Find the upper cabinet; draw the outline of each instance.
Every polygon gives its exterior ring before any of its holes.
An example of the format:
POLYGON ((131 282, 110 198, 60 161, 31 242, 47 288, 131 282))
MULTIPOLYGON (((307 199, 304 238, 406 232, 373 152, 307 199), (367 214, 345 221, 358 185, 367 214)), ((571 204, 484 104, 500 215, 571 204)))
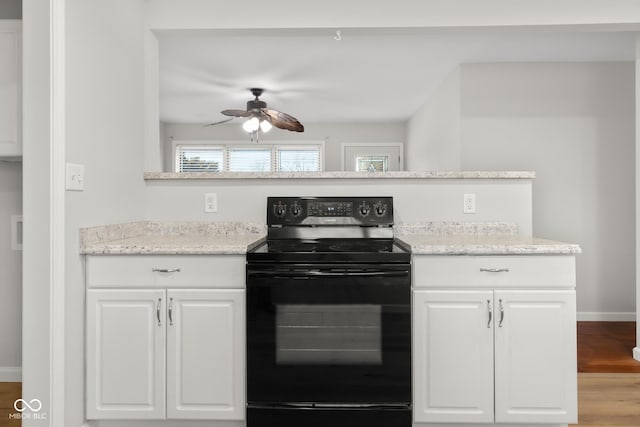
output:
POLYGON ((16 157, 22 155, 22 53, 21 29, 22 25, 20 20, 0 20, 0 157, 16 157))

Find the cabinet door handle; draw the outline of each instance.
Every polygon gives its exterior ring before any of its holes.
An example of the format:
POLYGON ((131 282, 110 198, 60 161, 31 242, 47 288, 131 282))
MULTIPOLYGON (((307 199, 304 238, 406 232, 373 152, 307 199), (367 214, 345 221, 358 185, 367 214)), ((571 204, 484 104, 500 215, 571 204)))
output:
POLYGON ((504 272, 509 272, 509 269, 507 268, 480 268, 480 272, 501 273, 504 272))
POLYGON ((161 319, 160 315, 161 311, 161 303, 162 299, 160 298, 158 298, 158 300, 156 310, 156 314, 157 318, 158 326, 161 326, 161 319))
POLYGON ((505 315, 503 303, 502 299, 499 299, 500 312, 500 316, 499 327, 502 328, 505 315))
POLYGON ((169 306, 168 310, 169 324, 171 326, 173 326, 173 298, 169 298, 169 306))
POLYGON ((182 271, 180 269, 180 268, 169 269, 161 268, 152 268, 152 272, 163 273, 173 273, 182 271))
POLYGON ((488 319, 487 328, 491 328, 492 319, 493 315, 491 302, 488 298, 487 302, 488 310, 488 319))

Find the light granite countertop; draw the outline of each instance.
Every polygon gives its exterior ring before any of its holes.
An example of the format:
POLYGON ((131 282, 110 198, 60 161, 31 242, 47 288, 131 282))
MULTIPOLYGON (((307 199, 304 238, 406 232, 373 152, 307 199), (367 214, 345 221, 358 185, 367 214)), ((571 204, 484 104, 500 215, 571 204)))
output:
MULTIPOLYGON (((236 222, 165 222, 141 221, 129 223, 83 228, 80 231, 80 253, 88 255, 166 254, 244 254, 250 249, 262 242, 266 236, 266 225, 236 222)), ((581 250, 579 245, 532 237, 519 236, 517 225, 510 223, 436 222, 424 222, 408 224, 398 224, 395 228, 396 237, 410 247, 414 255, 515 255, 538 254, 579 254, 581 250)))
POLYGON ((412 255, 518 255, 541 254, 560 254, 568 255, 582 253, 579 245, 539 238, 505 234, 487 235, 457 235, 435 234, 405 234, 396 237, 411 247, 412 255))
POLYGON ((215 255, 244 254, 251 248, 263 241, 266 236, 266 225, 235 222, 164 222, 142 221, 130 223, 84 228, 80 229, 80 253, 87 255, 106 255, 151 254, 161 255, 174 254, 211 254, 215 255))
POLYGON ((144 172, 144 179, 148 181, 165 180, 206 180, 213 179, 217 180, 276 179, 535 179, 535 172, 529 171, 406 171, 384 172, 325 171, 323 172, 189 172, 184 173, 166 172, 144 172))
POLYGON ((413 255, 517 255, 540 254, 577 254, 581 252, 579 245, 533 237, 519 236, 517 224, 505 222, 418 222, 420 223, 401 224, 395 227, 395 236, 410 247, 413 255))

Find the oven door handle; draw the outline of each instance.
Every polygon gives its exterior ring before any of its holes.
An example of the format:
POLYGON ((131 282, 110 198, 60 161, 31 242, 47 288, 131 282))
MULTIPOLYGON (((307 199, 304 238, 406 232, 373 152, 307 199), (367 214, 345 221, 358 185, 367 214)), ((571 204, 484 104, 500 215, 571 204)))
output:
POLYGON ((246 406, 250 408, 261 409, 333 409, 337 410, 344 409, 398 409, 411 409, 411 403, 331 403, 309 402, 266 402, 264 403, 250 403, 246 406))
POLYGON ((263 277, 267 277, 277 279, 305 279, 321 277, 401 277, 409 275, 409 270, 389 271, 351 271, 341 272, 315 271, 298 272, 278 271, 249 271, 248 275, 263 277))

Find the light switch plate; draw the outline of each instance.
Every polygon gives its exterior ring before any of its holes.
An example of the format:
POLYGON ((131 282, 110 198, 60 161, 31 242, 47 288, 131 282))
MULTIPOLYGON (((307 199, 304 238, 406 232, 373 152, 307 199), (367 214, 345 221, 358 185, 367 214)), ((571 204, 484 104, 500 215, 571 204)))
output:
POLYGON ((84 191, 84 165, 78 164, 66 163, 66 190, 77 191, 84 191))

